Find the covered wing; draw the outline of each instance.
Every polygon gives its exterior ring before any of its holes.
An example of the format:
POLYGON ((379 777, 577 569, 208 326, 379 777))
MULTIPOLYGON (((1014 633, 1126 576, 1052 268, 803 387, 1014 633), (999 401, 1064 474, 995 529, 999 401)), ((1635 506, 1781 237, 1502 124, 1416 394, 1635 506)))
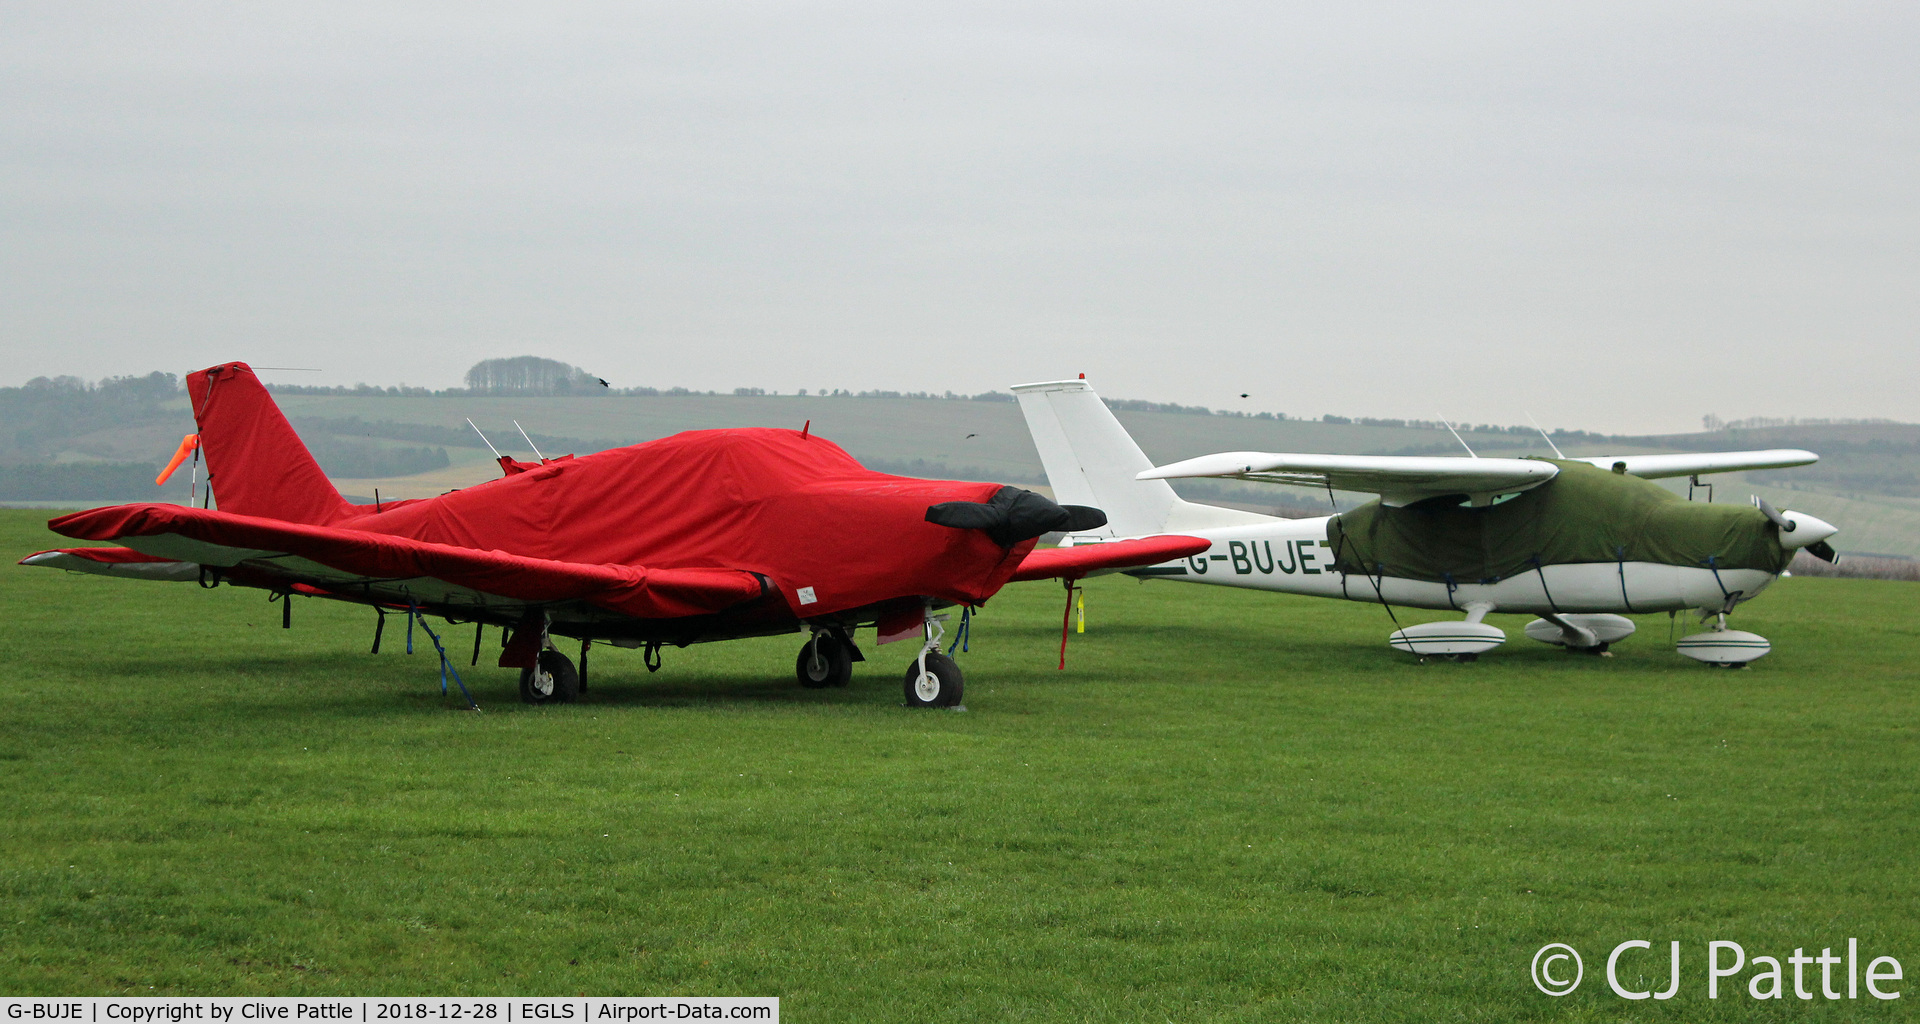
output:
POLYGON ((1037 549, 1028 554, 1012 576, 1011 581, 1029 581, 1061 577, 1078 578, 1099 570, 1114 569, 1155 564, 1204 552, 1212 545, 1203 538, 1180 535, 1162 535, 1152 537, 1047 549, 1037 549))
MULTIPOLYGON (((397 587, 426 601, 446 601, 450 590, 517 603, 579 601, 638 618, 672 618, 714 613, 761 596, 761 578, 751 572, 721 568, 652 569, 637 566, 567 562, 457 546, 350 529, 294 523, 174 505, 148 504, 101 508, 57 518, 48 525, 58 533, 86 540, 117 540, 139 553, 169 562, 237 568, 251 574, 313 584, 345 596, 359 591, 370 598, 389 597, 397 587)), ((86 562, 86 548, 44 554, 86 562)), ((60 559, 30 563, 85 568, 60 559)))
POLYGON ((1467 495, 1480 503, 1497 495, 1528 490, 1554 478, 1559 468, 1544 460, 1527 459, 1230 452, 1198 457, 1138 473, 1137 479, 1217 477, 1300 485, 1379 494, 1384 505, 1397 507, 1440 496, 1467 495))
POLYGON ((1599 468, 1647 479, 1652 479, 1734 471, 1784 468, 1811 464, 1818 461, 1818 456, 1810 451, 1795 449, 1774 449, 1742 452, 1710 452, 1580 458, 1572 461, 1584 462, 1599 468))

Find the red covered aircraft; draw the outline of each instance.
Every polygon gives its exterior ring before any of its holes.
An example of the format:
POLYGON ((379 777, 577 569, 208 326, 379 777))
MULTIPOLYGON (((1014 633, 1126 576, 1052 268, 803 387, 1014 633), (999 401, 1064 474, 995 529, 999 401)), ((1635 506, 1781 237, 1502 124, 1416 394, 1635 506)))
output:
POLYGON ((1097 570, 1161 562, 1203 550, 1208 541, 1177 536, 1035 552, 1036 538, 1049 531, 1093 529, 1106 520, 1098 509, 1056 504, 1033 492, 995 484, 906 478, 870 472, 835 444, 802 430, 746 429, 696 431, 533 467, 517 463, 504 478, 427 499, 356 505, 341 498, 246 363, 229 363, 188 375, 188 385, 216 508, 136 503, 56 517, 49 526, 64 536, 126 545, 41 551, 22 562, 127 578, 223 583, 269 590, 282 601, 286 625, 294 594, 355 602, 434 616, 508 629, 499 664, 521 669, 521 697, 532 703, 571 701, 579 691, 591 641, 644 648, 651 668, 663 646, 806 631, 796 670, 804 686, 846 685, 859 652, 852 631, 876 624, 882 641, 914 635, 923 641, 903 684, 910 706, 953 706, 961 699, 962 673, 940 647, 939 606, 980 606, 1010 580, 1081 577, 1097 570), (580 669, 552 646, 556 635, 582 640, 580 669))

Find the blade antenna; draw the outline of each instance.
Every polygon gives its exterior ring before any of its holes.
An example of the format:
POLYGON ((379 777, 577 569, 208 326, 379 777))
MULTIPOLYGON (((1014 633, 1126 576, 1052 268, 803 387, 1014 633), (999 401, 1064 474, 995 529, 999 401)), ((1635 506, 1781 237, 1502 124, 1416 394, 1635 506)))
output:
POLYGON ((536 456, 542 462, 546 461, 544 456, 533 443, 530 438, 521 426, 520 426, 516 420, 512 421, 536 456))
POLYGON ((484 433, 473 422, 470 418, 465 419, 469 424, 482 439, 487 446, 493 453, 496 459, 501 457, 499 452, 486 437, 484 433))
POLYGON ((1566 458, 1563 453, 1559 450, 1549 435, 1538 423, 1530 412, 1526 412, 1529 421, 1547 442, 1557 458, 1564 459, 1566 458))
POLYGON ((1467 450, 1470 456, 1477 459, 1479 457, 1464 440, 1452 424, 1443 418, 1441 421, 1453 435, 1458 442, 1467 450))

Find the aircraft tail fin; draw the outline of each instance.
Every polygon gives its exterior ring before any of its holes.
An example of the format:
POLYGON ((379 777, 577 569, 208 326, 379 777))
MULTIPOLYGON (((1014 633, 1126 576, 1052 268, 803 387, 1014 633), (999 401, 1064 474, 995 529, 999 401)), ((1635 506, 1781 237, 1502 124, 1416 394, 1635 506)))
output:
POLYGON ((208 470, 208 482, 222 511, 313 525, 329 524, 354 514, 357 508, 343 500, 247 363, 227 363, 187 375, 187 386, 208 470))
POLYGON ((1097 532, 1104 536, 1127 537, 1266 521, 1268 516, 1183 501, 1165 480, 1136 480, 1136 475, 1154 466, 1085 379, 1019 385, 1013 387, 1058 503, 1096 506, 1108 514, 1108 526, 1097 532))

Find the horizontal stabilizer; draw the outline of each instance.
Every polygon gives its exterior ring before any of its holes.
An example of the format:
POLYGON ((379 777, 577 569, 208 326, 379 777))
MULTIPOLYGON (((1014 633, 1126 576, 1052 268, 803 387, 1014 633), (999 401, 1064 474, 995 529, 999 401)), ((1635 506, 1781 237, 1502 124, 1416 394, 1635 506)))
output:
POLYGON ((88 547, 37 552, 20 560, 19 564, 61 569, 120 578, 185 582, 199 579, 201 568, 199 564, 146 555, 126 547, 88 547))
POLYGON ((1465 494, 1479 504, 1499 494, 1528 490, 1554 478, 1559 468, 1545 460, 1527 459, 1230 452, 1189 459, 1139 473, 1138 479, 1221 477, 1380 494, 1383 504, 1399 507, 1429 498, 1465 494))
POLYGON ((1712 452, 1595 457, 1576 459, 1603 469, 1648 479, 1666 478, 1735 471, 1785 468, 1811 464, 1818 461, 1818 455, 1809 451, 1794 449, 1775 449, 1743 452, 1712 452))
POLYGON ((1061 577, 1078 578, 1096 571, 1154 564, 1205 552, 1212 544, 1201 538, 1179 535, 1163 535, 1154 537, 1098 543, 1083 543, 1070 547, 1035 550, 1028 554, 1010 581, 1029 581, 1061 577))

